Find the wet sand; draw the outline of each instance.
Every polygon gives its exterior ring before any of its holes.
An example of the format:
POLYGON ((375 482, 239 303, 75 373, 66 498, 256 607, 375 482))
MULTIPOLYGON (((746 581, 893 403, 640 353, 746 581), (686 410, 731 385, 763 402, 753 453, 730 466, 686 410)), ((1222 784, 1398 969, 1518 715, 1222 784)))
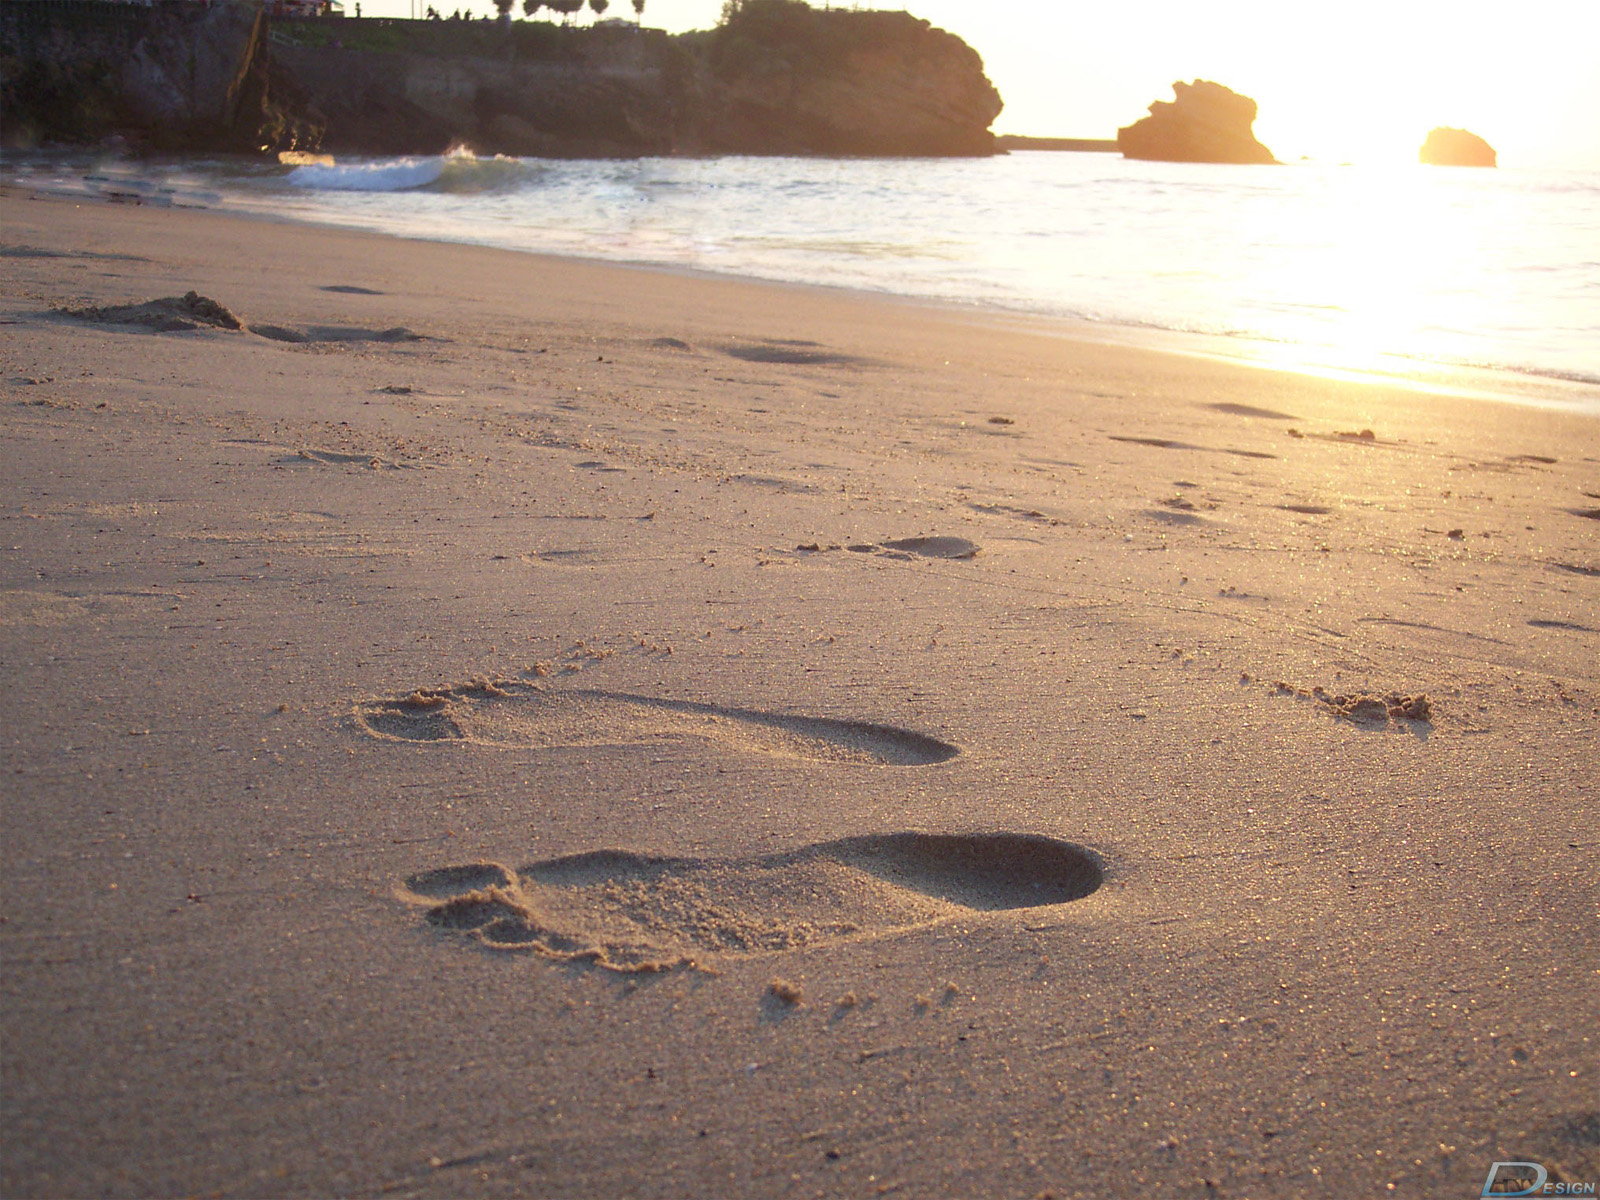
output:
POLYGON ((1600 752, 1600 424, 1592 418, 1096 345, 907 303, 132 207, 2 194, 0 388, 6 468, 0 498, 0 779, 0 1191, 9 1196, 1098 1196, 1476 1195, 1493 1160, 1536 1161, 1567 1182, 1598 1179, 1595 768, 1600 752))

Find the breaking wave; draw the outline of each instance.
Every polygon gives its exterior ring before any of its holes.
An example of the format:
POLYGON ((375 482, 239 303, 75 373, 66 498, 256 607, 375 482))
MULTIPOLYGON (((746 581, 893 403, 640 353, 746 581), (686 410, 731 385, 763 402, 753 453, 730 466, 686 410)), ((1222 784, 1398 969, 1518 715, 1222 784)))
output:
POLYGON ((480 193, 523 186, 534 180, 539 172, 538 164, 503 156, 481 158, 467 147, 454 147, 443 155, 344 161, 331 160, 298 165, 288 173, 287 182, 295 187, 323 191, 392 192, 423 190, 456 194, 480 193))

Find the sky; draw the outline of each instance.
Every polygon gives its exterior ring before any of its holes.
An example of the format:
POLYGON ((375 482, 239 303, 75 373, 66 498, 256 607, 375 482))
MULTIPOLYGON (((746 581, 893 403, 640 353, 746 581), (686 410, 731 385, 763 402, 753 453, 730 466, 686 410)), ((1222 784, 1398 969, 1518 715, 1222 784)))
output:
MULTIPOLYGON (((1173 80, 1212 79, 1258 100, 1257 136, 1280 158, 1377 163, 1413 162, 1427 130, 1442 124, 1471 129, 1497 148, 1502 166, 1600 168, 1600 0, 1342 0, 1336 5, 1293 0, 1150 0, 1068 4, 1053 0, 868 0, 853 7, 907 10, 961 36, 982 55, 987 73, 1007 103, 994 131, 1042 136, 1114 137, 1117 128, 1143 116, 1151 100, 1170 99, 1173 80)), ((647 0, 643 23, 676 32, 715 25, 722 0, 647 0)), ((365 15, 407 15, 409 0, 366 0, 365 15)), ((628 0, 613 0, 609 16, 632 15, 628 0)), ((490 0, 479 0, 472 8, 490 10, 490 0)))

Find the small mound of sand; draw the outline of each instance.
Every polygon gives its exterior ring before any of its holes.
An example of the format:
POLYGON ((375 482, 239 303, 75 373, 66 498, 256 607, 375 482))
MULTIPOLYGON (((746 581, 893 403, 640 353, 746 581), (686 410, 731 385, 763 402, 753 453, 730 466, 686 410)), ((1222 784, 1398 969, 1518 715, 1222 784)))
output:
POLYGON ((144 327, 156 332, 192 331, 203 326, 237 331, 243 327, 238 318, 218 302, 191 290, 180 297, 166 297, 139 304, 61 310, 68 316, 104 324, 118 324, 144 327))
POLYGON ((789 1006, 799 1006, 804 1004, 804 994, 803 987, 782 978, 774 978, 769 984, 768 991, 774 998, 789 1006))
POLYGON ((1432 705, 1427 695, 1404 696, 1396 692, 1383 697, 1363 694, 1351 695, 1320 695, 1319 699, 1329 706, 1336 716, 1360 722, 1382 723, 1392 718, 1431 723, 1432 705))

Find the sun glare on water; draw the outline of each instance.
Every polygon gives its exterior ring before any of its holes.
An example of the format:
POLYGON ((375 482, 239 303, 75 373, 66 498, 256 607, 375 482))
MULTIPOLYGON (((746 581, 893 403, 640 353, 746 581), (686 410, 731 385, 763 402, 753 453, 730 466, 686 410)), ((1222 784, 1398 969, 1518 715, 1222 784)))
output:
MULTIPOLYGON (((1318 246, 1315 251, 1266 260, 1258 269, 1270 277, 1262 285, 1273 294, 1312 297, 1332 320, 1340 361, 1354 368, 1373 367, 1387 354, 1415 350, 1426 343, 1430 328, 1441 323, 1470 328, 1474 321, 1450 322, 1440 310, 1440 281, 1478 253, 1473 223, 1464 219, 1457 198, 1441 194, 1427 171, 1410 164, 1329 171, 1325 202, 1315 207, 1284 206, 1280 230, 1262 230, 1263 241, 1318 246), (1305 237, 1296 226, 1315 221, 1319 237, 1305 237)), ((1291 312, 1280 330, 1268 330, 1295 341, 1299 332, 1291 312)))

